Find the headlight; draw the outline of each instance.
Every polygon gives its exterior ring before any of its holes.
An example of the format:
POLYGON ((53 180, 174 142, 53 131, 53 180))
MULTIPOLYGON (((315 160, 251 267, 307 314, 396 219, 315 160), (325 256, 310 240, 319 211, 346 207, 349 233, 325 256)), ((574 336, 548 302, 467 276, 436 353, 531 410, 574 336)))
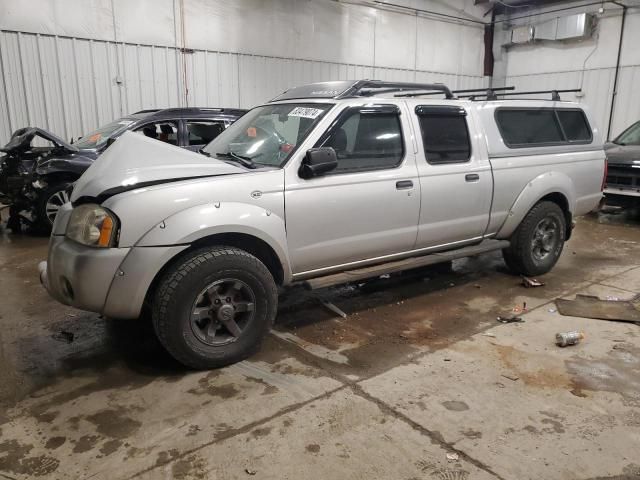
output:
POLYGON ((67 226, 66 237, 79 243, 87 246, 104 248, 114 246, 116 241, 118 221, 116 216, 111 212, 95 204, 85 204, 74 208, 67 226))

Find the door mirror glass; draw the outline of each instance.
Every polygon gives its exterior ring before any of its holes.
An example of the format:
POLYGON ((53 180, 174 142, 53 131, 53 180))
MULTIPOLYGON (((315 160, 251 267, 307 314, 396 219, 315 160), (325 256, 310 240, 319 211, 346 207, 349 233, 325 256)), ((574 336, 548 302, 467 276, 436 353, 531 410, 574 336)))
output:
POLYGON ((337 156, 335 150, 331 147, 323 147, 321 148, 313 148, 308 150, 305 157, 302 162, 299 173, 300 177, 306 179, 323 175, 323 174, 333 170, 338 166, 337 156))

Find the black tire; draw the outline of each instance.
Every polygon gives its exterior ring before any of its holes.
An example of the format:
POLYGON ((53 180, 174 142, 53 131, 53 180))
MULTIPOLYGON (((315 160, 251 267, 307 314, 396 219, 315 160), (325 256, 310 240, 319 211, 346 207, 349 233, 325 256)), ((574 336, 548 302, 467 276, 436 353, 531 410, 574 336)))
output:
POLYGON ((257 351, 262 341, 272 326, 276 315, 278 299, 276 284, 270 272, 259 259, 245 251, 234 247, 217 246, 200 249, 190 253, 168 268, 160 280, 153 299, 152 310, 153 325, 160 342, 173 357, 184 365, 198 369, 204 369, 220 367, 243 360, 257 351), (228 325, 231 320, 237 328, 242 327, 241 333, 234 336, 228 325), (212 307, 201 321, 195 312, 212 307), (251 298, 253 301, 252 311, 248 311, 251 298), (222 302, 217 308, 214 302, 222 302), (208 336, 212 328, 214 336, 208 336), (232 306, 232 310, 227 309, 227 304, 232 306))
POLYGON ((52 210, 52 205, 56 205, 58 209, 62 206, 64 200, 69 201, 69 195, 67 191, 73 182, 63 181, 49 184, 46 188, 39 192, 35 204, 35 220, 34 225, 38 231, 45 233, 50 232, 55 218, 55 214, 52 210))
POLYGON ((503 250, 503 257, 509 269, 515 273, 530 276, 539 275, 549 272, 557 262, 563 249, 566 232, 566 221, 564 213, 557 204, 549 201, 542 201, 535 205, 528 213, 515 231, 510 239, 511 244, 509 248, 503 250), (543 228, 546 224, 550 228, 543 228), (544 230, 548 234, 541 234, 544 230))

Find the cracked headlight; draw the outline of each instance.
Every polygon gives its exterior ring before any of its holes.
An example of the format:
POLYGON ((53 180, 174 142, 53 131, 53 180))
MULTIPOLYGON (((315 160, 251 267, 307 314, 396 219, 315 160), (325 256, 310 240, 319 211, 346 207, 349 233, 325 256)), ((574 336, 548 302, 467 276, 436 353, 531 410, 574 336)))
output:
POLYGON ((84 204, 73 209, 66 231, 66 237, 81 244, 92 247, 108 248, 114 246, 116 242, 118 222, 117 217, 111 212, 106 209, 94 204, 84 204))

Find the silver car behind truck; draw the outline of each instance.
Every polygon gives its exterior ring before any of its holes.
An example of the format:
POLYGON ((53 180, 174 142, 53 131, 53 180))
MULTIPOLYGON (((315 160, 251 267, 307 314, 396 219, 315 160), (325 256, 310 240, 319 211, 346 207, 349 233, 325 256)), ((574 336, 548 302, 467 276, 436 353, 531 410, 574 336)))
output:
POLYGON ((198 154, 126 133, 78 180, 72 199, 58 214, 51 237, 48 262, 41 265, 41 279, 52 296, 63 303, 117 318, 135 318, 149 310, 159 340, 176 359, 195 368, 217 367, 244 359, 258 348, 277 314, 278 289, 300 283, 314 289, 500 249, 508 266, 516 273, 539 276, 554 267, 572 230, 573 219, 594 209, 601 199, 605 160, 600 133, 584 106, 567 102, 536 100, 459 100, 442 84, 403 84, 374 81, 338 81, 292 88, 271 102, 252 109, 198 154), (418 95, 420 91, 444 94, 444 99, 418 95))

